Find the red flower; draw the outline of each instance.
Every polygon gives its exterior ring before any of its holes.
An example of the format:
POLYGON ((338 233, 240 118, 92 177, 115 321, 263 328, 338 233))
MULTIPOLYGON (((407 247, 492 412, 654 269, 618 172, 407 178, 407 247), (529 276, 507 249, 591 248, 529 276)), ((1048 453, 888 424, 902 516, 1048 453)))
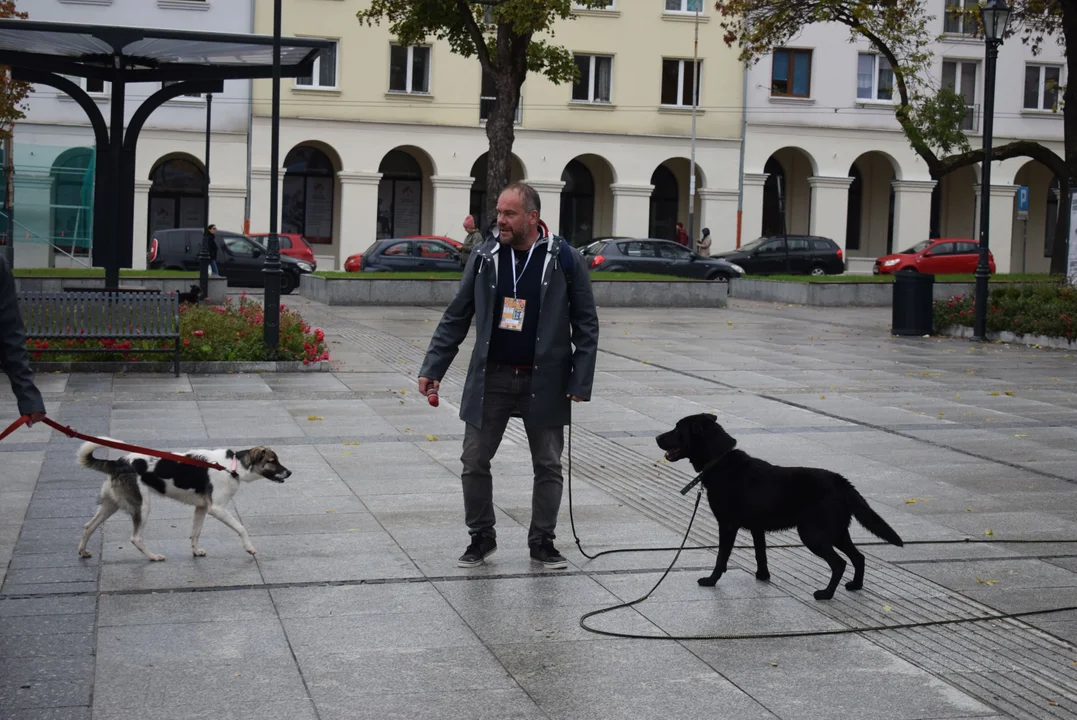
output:
POLYGON ((203 330, 196 330, 192 332, 192 334, 197 337, 204 337, 205 333, 203 330))
POLYGON ((182 340, 184 346, 189 346, 190 344, 190 340, 185 338, 182 340))

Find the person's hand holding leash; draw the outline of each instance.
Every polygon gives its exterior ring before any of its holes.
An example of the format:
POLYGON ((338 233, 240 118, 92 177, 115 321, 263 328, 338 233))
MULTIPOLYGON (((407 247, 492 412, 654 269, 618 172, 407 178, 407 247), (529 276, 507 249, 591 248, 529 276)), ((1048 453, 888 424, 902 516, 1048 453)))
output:
POLYGON ((28 415, 30 419, 26 422, 27 427, 31 427, 36 423, 41 422, 46 417, 46 413, 42 411, 38 412, 33 412, 28 415))
POLYGON ((419 392, 428 398, 429 404, 433 407, 438 407, 439 403, 439 392, 440 382, 426 377, 418 377, 419 392))
POLYGON ((586 401, 584 398, 570 394, 568 394, 567 397, 574 402, 578 402, 577 403, 586 401))

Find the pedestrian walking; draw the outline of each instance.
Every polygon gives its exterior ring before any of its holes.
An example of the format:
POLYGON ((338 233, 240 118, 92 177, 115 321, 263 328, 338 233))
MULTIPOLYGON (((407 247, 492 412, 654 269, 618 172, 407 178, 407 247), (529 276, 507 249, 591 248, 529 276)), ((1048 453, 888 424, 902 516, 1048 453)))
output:
POLYGON ((699 256, 705 258, 710 257, 712 240, 709 228, 704 228, 700 239, 697 245, 697 252, 699 256))
POLYGON ((475 246, 483 242, 483 238, 482 234, 478 229, 474 218, 471 214, 464 218, 463 227, 467 234, 461 249, 461 264, 466 267, 469 258, 475 246))
POLYGON ((0 256, 0 361, 9 380, 12 391, 16 398, 19 414, 30 417, 28 427, 44 419, 47 414, 42 395, 34 383, 34 375, 30 367, 30 360, 26 345, 25 330, 21 312, 18 303, 14 277, 5 257, 0 256))
POLYGON ((220 275, 217 262, 218 250, 217 243, 215 238, 216 228, 215 224, 211 224, 206 227, 203 239, 209 258, 209 266, 211 274, 216 276, 220 275))
POLYGON ((587 268, 579 252, 561 238, 549 234, 540 220, 541 202, 538 192, 528 184, 512 183, 500 194, 497 205, 498 236, 477 244, 454 301, 448 306, 432 339, 417 382, 423 395, 436 391, 475 319, 474 348, 468 369, 459 415, 466 425, 461 458, 464 508, 470 543, 456 565, 475 568, 497 550, 491 464, 511 416, 523 418, 534 470, 532 509, 528 540, 532 561, 552 569, 567 567, 567 561, 553 545, 563 486, 561 457, 564 445, 564 427, 570 423, 571 403, 590 400, 596 360, 599 324, 587 268))

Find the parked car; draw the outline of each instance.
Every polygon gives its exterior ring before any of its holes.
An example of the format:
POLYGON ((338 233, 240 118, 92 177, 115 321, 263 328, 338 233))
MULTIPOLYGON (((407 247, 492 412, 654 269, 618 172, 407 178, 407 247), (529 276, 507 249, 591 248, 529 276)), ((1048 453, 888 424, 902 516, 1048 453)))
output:
MULTIPOLYGON (((300 233, 278 233, 281 254, 290 256, 308 263, 316 270, 316 262, 312 248, 308 242, 300 233)), ((268 244, 268 233, 251 233, 248 237, 260 239, 263 246, 268 244)))
POLYGON ((431 235, 415 235, 413 236, 407 236, 407 239, 425 239, 440 240, 449 244, 458 249, 462 248, 463 243, 447 236, 431 235))
MULTIPOLYGON (((890 274, 900 272, 918 272, 932 274, 970 274, 975 271, 978 261, 979 245, 978 241, 969 239, 940 239, 925 240, 902 252, 883 256, 876 260, 873 267, 873 274, 890 274)), ((996 270, 994 258, 989 249, 989 268, 992 275, 996 270)))
POLYGON ((675 242, 655 239, 618 239, 596 241, 585 247, 582 252, 591 272, 624 271, 669 275, 690 278, 725 281, 742 275, 744 271, 737 265, 722 259, 714 258, 704 258, 675 242))
POLYGON ((806 274, 818 276, 844 273, 843 250, 831 239, 817 236, 792 235, 785 237, 762 237, 748 243, 735 250, 714 255, 743 267, 747 275, 786 274, 806 274))
POLYGON ((350 256, 345 261, 345 270, 349 272, 372 272, 401 271, 421 272, 428 271, 458 271, 462 269, 459 250, 452 244, 440 238, 398 238, 377 240, 363 253, 350 256))
MULTIPOLYGON (((216 236, 218 248, 217 259, 219 272, 228 279, 228 286, 264 287, 264 277, 265 247, 258 241, 238 233, 218 229, 216 236)), ((180 228, 154 231, 147 254, 147 266, 152 269, 166 269, 196 271, 200 269, 198 257, 203 237, 203 228, 180 228)), ((281 255, 281 294, 288 294, 298 287, 300 275, 314 271, 314 265, 286 255, 281 255)))

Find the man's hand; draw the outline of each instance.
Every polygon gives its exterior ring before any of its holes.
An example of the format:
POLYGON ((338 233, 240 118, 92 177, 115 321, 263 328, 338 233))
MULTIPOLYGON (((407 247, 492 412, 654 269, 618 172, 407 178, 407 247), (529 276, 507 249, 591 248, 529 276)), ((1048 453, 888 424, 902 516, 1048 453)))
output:
POLYGON ((566 396, 574 402, 578 402, 577 403, 586 401, 584 398, 570 394, 566 396))
POLYGON ((34 412, 30 414, 30 418, 27 423, 27 427, 32 427, 36 423, 41 422, 46 416, 46 412, 34 412))
POLYGON ((422 395, 426 396, 431 390, 438 391, 440 387, 440 382, 437 380, 432 380, 426 377, 418 377, 418 383, 419 391, 422 395))

